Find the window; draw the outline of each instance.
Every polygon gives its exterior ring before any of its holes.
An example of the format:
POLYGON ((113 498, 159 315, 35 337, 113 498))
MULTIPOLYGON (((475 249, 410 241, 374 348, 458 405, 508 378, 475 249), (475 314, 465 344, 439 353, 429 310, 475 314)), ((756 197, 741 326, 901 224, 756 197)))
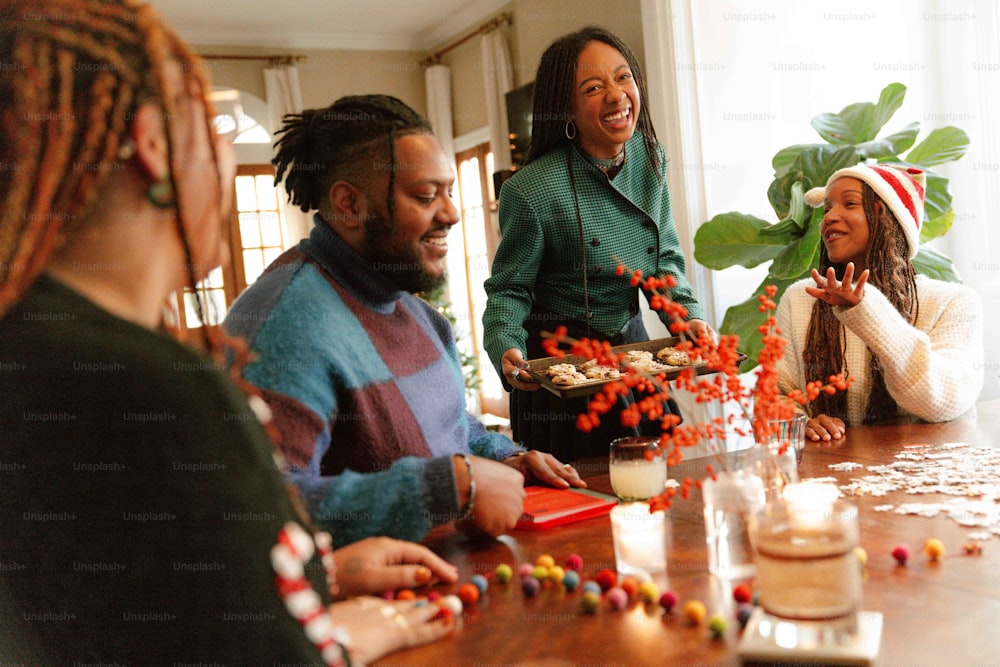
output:
POLYGON ((458 345, 466 347, 466 352, 477 357, 481 384, 479 394, 480 410, 506 417, 509 409, 507 397, 492 365, 482 346, 481 322, 486 303, 486 295, 483 284, 490 274, 490 268, 496 247, 497 236, 493 229, 492 215, 495 208, 495 194, 492 187, 493 155, 487 142, 456 154, 464 247, 465 275, 468 291, 468 333, 460 330, 461 340, 458 345))
POLYGON ((186 288, 182 291, 183 296, 184 308, 180 309, 177 303, 177 293, 173 294, 172 305, 178 316, 179 322, 185 329, 197 329, 207 324, 211 326, 218 326, 224 318, 231 299, 226 294, 226 284, 221 266, 211 271, 207 277, 198 283, 198 292, 200 296, 203 311, 200 315, 194 289, 186 288))
POLYGON ((274 181, 274 171, 271 165, 242 165, 237 169, 236 182, 236 203, 231 237, 234 241, 232 252, 237 293, 255 282, 267 266, 283 252, 283 235, 274 181))
POLYGON ((202 318, 199 314, 194 290, 187 288, 171 296, 170 305, 175 321, 171 323, 182 331, 196 329, 206 325, 216 327, 222 323, 229 307, 241 292, 256 281, 266 267, 283 252, 283 231, 274 182, 274 171, 272 165, 239 165, 235 179, 236 202, 229 224, 228 235, 230 262, 215 269, 196 286, 204 310, 202 318))

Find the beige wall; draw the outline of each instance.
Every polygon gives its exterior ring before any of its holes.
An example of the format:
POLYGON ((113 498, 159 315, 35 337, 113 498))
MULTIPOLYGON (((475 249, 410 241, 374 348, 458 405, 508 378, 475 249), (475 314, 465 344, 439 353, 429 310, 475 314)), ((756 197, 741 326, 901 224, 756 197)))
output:
POLYGON ((443 56, 441 62, 451 69, 452 89, 453 135, 457 137, 476 130, 487 125, 487 115, 483 77, 480 38, 473 38, 443 56))
MULTIPOLYGON (((197 50, 202 54, 281 55, 303 55, 306 59, 297 63, 305 108, 325 107, 344 95, 380 93, 393 94, 421 113, 426 113, 426 97, 420 60, 427 54, 411 51, 302 50, 285 50, 227 47, 200 46, 197 50)), ((210 60, 209 66, 215 84, 236 87, 265 99, 263 71, 268 65, 266 61, 210 60)))
POLYGON ((533 81, 539 60, 546 47, 559 36, 590 25, 604 27, 617 35, 634 51, 641 62, 643 61, 643 45, 640 0, 616 0, 612 2, 584 2, 577 0, 513 0, 513 19, 517 34, 516 47, 512 45, 512 57, 515 67, 517 85, 533 81))
MULTIPOLYGON (((352 94, 385 93, 395 95, 422 114, 427 110, 422 61, 427 54, 413 51, 289 50, 229 47, 198 46, 200 54, 270 55, 275 53, 307 56, 298 66, 304 106, 308 108, 327 106, 340 96, 352 94)), ((557 37, 590 24, 605 27, 618 35, 634 50, 641 61, 643 52, 640 0, 618 0, 608 3, 594 3, 577 0, 514 0, 503 10, 512 13, 513 24, 506 28, 514 71, 514 85, 518 86, 534 80, 538 62, 545 48, 557 37)), ((482 63, 479 40, 471 39, 442 56, 442 62, 452 69, 453 134, 460 136, 487 126, 487 119, 482 80, 482 63)), ((264 99, 263 61, 211 60, 209 64, 215 84, 237 87, 264 99)))
MULTIPOLYGON (((592 3, 575 0, 514 0, 503 10, 511 13, 513 23, 507 30, 516 87, 534 80, 539 60, 546 47, 559 36, 589 25, 597 25, 611 30, 631 47, 642 62, 644 53, 642 35, 640 0, 619 0, 609 3, 592 3)), ((479 40, 471 39, 443 56, 441 61, 452 69, 454 136, 460 136, 486 126, 487 120, 482 81, 482 63, 479 40)))

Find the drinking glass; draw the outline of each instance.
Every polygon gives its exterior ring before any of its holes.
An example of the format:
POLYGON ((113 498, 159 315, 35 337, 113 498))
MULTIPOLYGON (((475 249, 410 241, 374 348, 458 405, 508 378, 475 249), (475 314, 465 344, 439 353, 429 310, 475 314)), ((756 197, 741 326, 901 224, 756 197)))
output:
POLYGON ((756 444, 741 452, 740 460, 744 472, 759 479, 765 494, 765 501, 781 496, 784 488, 788 485, 799 481, 798 469, 794 450, 790 447, 782 447, 777 444, 756 444))
POLYGON ((751 514, 764 506, 765 492, 761 478, 742 469, 723 470, 702 482, 702 490, 706 536, 710 572, 721 580, 744 580, 754 577, 756 570, 748 529, 751 514))
POLYGON ((788 419, 768 421, 768 433, 765 437, 767 445, 793 450, 796 463, 801 462, 805 446, 805 432, 808 416, 800 414, 788 419))
POLYGON ((632 436, 615 439, 610 445, 609 472, 612 488, 619 499, 626 502, 647 500, 662 493, 665 488, 667 476, 667 465, 657 437, 646 437, 632 436))

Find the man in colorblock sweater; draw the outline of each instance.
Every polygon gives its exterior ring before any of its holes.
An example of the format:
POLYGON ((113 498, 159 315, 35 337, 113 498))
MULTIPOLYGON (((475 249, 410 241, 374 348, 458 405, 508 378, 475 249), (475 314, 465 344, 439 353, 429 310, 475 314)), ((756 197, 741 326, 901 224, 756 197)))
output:
POLYGON ((559 487, 584 486, 573 468, 542 452, 525 452, 504 436, 489 432, 466 410, 461 370, 449 321, 415 295, 443 284, 448 231, 460 218, 451 198, 454 177, 449 160, 424 119, 394 97, 369 95, 342 98, 329 107, 287 117, 274 162, 294 204, 317 212, 310 237, 285 253, 233 305, 225 321, 226 330, 248 342, 253 355, 242 371, 244 378, 258 387, 269 404, 289 471, 313 517, 344 544, 373 534, 418 540, 433 526, 460 518, 478 531, 495 536, 514 526, 522 511, 524 476, 559 487))

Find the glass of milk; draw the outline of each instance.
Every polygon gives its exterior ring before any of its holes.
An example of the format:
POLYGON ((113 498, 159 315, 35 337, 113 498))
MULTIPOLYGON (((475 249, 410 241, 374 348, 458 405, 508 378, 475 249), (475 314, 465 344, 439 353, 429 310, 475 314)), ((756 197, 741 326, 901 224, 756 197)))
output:
POLYGON ((663 451, 656 437, 631 436, 615 439, 610 447, 609 471, 612 488, 620 500, 627 502, 647 500, 662 493, 665 488, 667 477, 667 466, 663 451))

